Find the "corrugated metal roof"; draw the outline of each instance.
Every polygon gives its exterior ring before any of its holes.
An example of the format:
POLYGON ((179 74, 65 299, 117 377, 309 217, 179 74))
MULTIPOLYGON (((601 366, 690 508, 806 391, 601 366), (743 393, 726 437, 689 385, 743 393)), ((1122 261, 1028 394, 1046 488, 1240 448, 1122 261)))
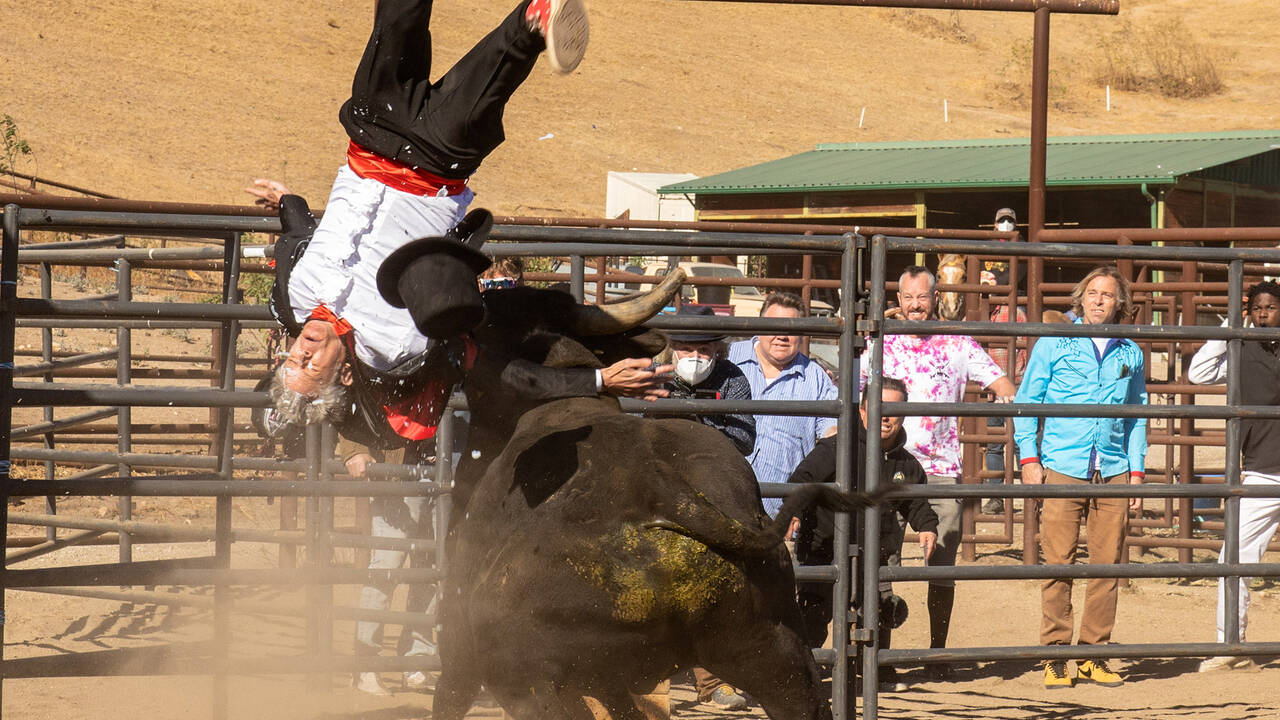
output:
MULTIPOLYGON (((1029 138, 915 142, 841 143, 820 144, 813 151, 699 179, 663 186, 659 193, 733 194, 738 193, 1000 187, 1027 186, 1029 173, 1029 138)), ((1170 184, 1182 176, 1266 153, 1280 154, 1280 130, 1263 131, 1064 137, 1049 138, 1047 149, 1047 185, 1052 186, 1086 186, 1116 184, 1170 184)))

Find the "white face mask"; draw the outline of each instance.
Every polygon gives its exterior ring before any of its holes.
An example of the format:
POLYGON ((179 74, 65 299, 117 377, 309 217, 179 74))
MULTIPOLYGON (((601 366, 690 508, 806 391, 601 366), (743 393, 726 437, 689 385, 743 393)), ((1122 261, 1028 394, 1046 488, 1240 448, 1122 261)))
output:
POLYGON ((714 360, 693 355, 677 359, 675 366, 675 374, 691 385, 697 385, 706 379, 710 374, 714 364, 714 360))
POLYGON ((1015 230, 1015 223, 1010 220, 1004 219, 999 222, 996 227, 998 231, 1007 232, 1015 230))

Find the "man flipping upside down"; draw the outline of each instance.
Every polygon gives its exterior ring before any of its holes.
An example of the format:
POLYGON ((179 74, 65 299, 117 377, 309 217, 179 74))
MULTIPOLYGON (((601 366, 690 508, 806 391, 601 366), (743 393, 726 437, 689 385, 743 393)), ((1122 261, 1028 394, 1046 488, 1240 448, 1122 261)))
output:
MULTIPOLYGON (((338 170, 325 213, 309 243, 290 243, 279 274, 285 297, 272 297, 276 315, 297 338, 270 391, 283 420, 302 424, 325 416, 343 402, 343 385, 395 387, 395 391, 371 404, 380 406, 395 433, 408 440, 429 439, 435 428, 421 405, 423 374, 405 366, 422 369, 430 344, 405 309, 390 306, 379 292, 375 278, 383 261, 397 249, 420 237, 460 236, 467 231, 456 230, 474 196, 466 180, 504 139, 502 118, 505 104, 545 49, 555 70, 571 73, 584 55, 589 32, 582 0, 525 0, 435 83, 430 82, 430 0, 385 0, 376 4, 373 30, 353 80, 352 95, 340 109, 340 119, 350 138, 346 164, 338 170)), ((647 360, 631 359, 598 371, 595 388, 624 395, 656 380, 647 360)), ((296 196, 281 198, 282 186, 261 179, 251 191, 266 204, 282 202, 281 215, 293 217, 297 235, 311 234, 305 202, 296 196)), ((435 393, 447 400, 446 386, 435 393)))

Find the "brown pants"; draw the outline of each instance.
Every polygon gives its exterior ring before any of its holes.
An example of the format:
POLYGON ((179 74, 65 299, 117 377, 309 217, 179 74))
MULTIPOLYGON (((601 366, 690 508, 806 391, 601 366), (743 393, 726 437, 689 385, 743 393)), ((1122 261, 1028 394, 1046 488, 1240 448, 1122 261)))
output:
POLYGON ((702 667, 695 667, 691 669, 695 680, 695 687, 697 691, 699 701, 704 702, 710 701, 711 695, 717 688, 721 686, 724 682, 702 667))
MULTIPOLYGON (((1054 565, 1072 564, 1075 560, 1082 516, 1087 517, 1087 543, 1090 564, 1114 564, 1118 562, 1127 526, 1128 498, 1044 498, 1041 503, 1041 546, 1045 564, 1054 565)), ((1104 644, 1109 642, 1115 622, 1118 580, 1114 578, 1088 579, 1078 644, 1104 644)), ((1072 579, 1047 579, 1042 584, 1042 620, 1040 636, 1042 645, 1071 644, 1074 623, 1071 599, 1072 579)), ((1088 485, 1087 480, 1067 476, 1045 468, 1045 483, 1088 485)), ((1128 473, 1105 478, 1108 484, 1128 484, 1128 473)))

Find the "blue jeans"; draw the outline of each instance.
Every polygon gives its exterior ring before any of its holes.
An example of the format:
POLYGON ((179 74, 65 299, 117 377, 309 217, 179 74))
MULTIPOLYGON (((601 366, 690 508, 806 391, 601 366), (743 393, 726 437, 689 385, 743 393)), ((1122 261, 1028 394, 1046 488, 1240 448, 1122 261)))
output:
MULTIPOLYGON (((1005 442, 992 442, 987 444, 985 457, 986 469, 990 471, 998 471, 1003 472, 1005 468, 1004 452, 1005 448, 1005 442)), ((999 432, 1003 432, 1005 425, 1005 417, 988 417, 986 423, 989 430, 993 429, 999 432)), ((988 478, 986 482, 990 484, 1003 484, 1005 478, 1001 477, 988 478)))

